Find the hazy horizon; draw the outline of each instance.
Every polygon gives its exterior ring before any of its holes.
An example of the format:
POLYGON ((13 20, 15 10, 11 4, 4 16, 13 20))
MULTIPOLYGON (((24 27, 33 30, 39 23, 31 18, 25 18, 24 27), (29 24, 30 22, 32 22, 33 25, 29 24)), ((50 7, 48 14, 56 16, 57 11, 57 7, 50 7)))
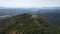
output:
POLYGON ((0 0, 0 7, 4 7, 11 8, 35 8, 48 7, 60 7, 60 0, 0 0))

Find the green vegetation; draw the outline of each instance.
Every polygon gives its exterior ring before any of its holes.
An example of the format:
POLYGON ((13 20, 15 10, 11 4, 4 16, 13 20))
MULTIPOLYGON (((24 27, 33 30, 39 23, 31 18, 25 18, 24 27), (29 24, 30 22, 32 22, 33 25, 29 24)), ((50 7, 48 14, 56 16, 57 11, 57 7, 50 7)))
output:
POLYGON ((45 19, 40 16, 33 14, 21 14, 23 15, 19 15, 8 18, 9 19, 0 20, 0 34, 60 34, 60 32, 56 27, 51 24, 49 23, 51 22, 49 22, 45 19), (32 17, 33 16, 35 17, 32 17))

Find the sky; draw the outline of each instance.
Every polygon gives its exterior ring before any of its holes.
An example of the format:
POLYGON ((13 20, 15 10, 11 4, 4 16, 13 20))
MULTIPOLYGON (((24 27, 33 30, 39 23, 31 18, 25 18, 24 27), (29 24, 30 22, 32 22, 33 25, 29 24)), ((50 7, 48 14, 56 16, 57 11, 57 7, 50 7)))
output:
POLYGON ((48 7, 60 7, 60 0, 0 0, 0 7, 4 7, 15 8, 35 8, 48 7))

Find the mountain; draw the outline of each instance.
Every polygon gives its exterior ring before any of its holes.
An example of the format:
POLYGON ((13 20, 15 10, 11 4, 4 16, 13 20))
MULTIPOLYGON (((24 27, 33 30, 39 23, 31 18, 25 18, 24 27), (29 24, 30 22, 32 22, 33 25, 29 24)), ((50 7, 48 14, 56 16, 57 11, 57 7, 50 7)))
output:
POLYGON ((2 20, 0 20, 0 34, 60 34, 60 30, 58 29, 56 28, 58 27, 53 26, 50 22, 42 17, 37 15, 38 14, 27 13, 25 14, 23 14, 15 16, 2 20))
POLYGON ((37 11, 37 9, 31 8, 32 9, 28 8, 7 8, 3 9, 5 8, 0 8, 0 16, 9 15, 13 15, 17 14, 28 13, 32 12, 37 11))
POLYGON ((57 10, 57 12, 51 12, 39 13, 39 15, 45 18, 52 23, 52 24, 60 29, 60 14, 57 10))
POLYGON ((49 7, 37 8, 12 8, 0 7, 0 16, 8 15, 12 15, 16 14, 25 13, 36 12, 40 13, 38 12, 42 13, 47 12, 51 12, 60 13, 60 7, 49 7))

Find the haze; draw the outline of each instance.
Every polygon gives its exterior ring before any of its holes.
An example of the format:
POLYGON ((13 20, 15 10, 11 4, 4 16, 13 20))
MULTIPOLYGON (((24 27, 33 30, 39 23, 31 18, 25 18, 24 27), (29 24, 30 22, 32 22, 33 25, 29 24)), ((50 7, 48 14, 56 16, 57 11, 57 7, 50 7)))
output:
POLYGON ((0 7, 4 7, 15 8, 35 8, 48 7, 60 7, 60 0, 0 0, 0 7))

